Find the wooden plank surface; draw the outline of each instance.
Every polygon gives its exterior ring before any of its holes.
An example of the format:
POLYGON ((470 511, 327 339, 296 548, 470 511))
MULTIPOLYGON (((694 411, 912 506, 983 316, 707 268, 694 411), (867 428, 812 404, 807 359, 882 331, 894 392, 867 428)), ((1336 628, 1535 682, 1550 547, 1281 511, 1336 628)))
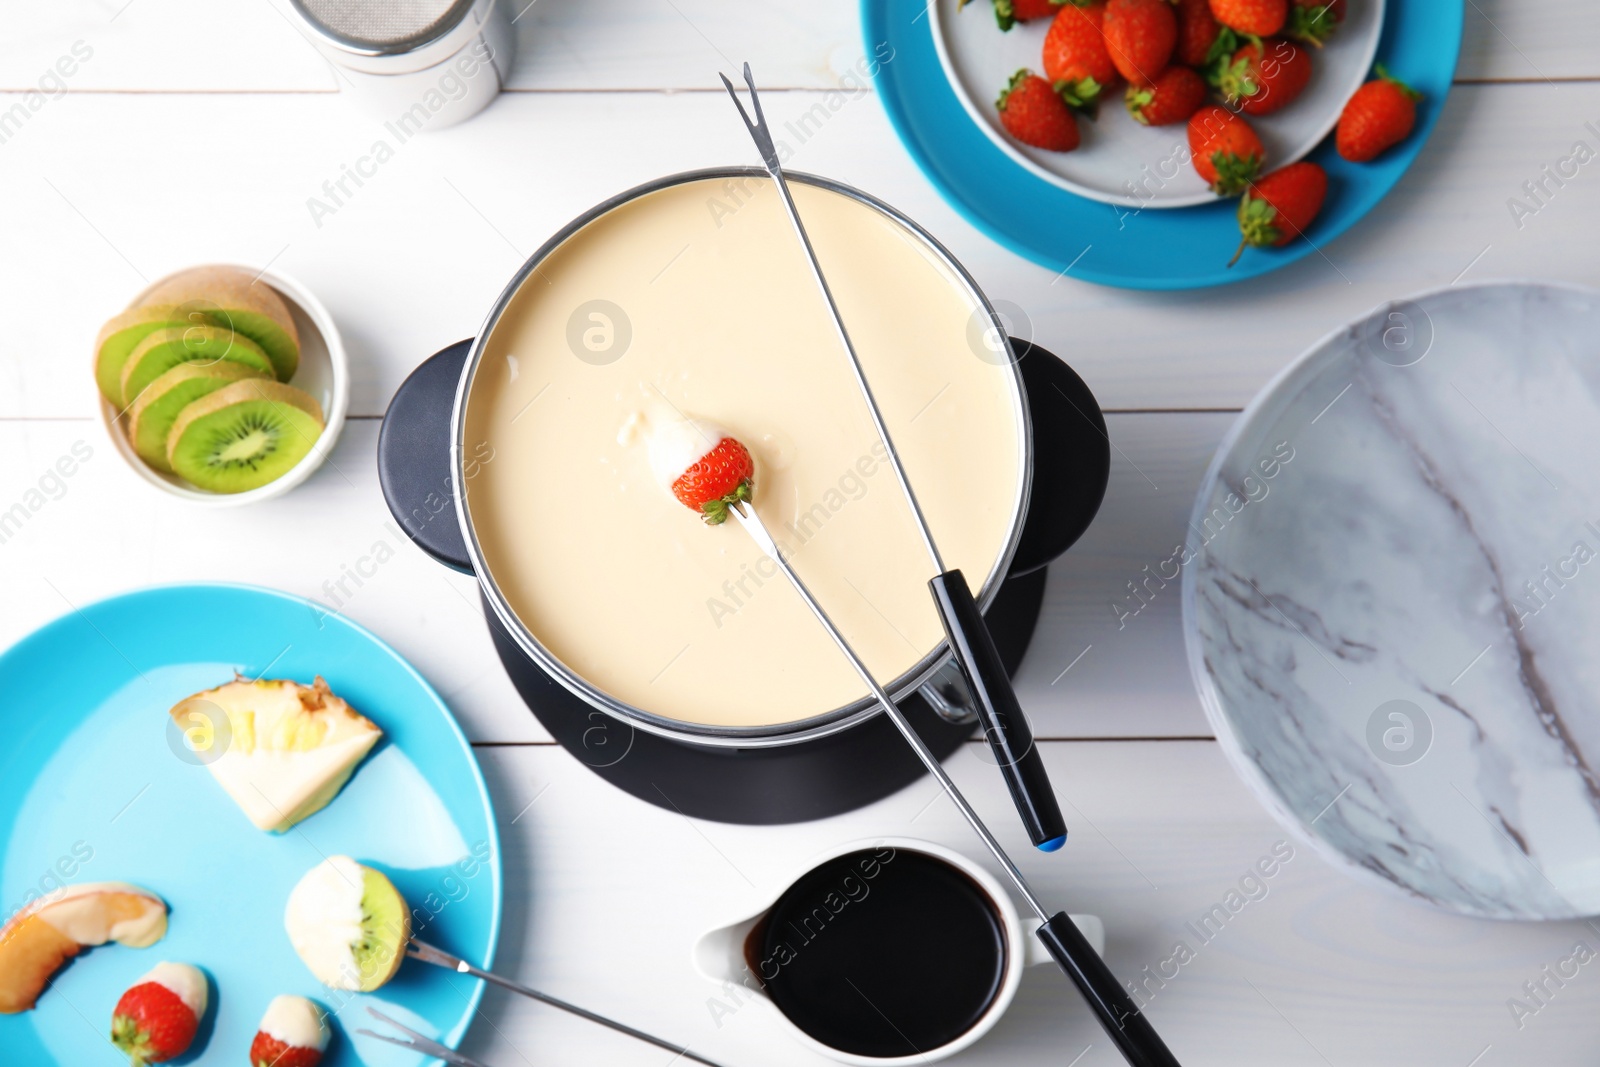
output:
MULTIPOLYGON (((582 94, 509 94, 468 125, 408 140, 359 189, 349 182, 331 214, 307 206, 332 203, 325 188, 390 133, 331 96, 71 95, 51 103, 5 145, 0 194, 11 207, 7 247, 27 251, 0 260, 0 307, 11 326, 0 340, 0 417, 87 416, 95 400, 83 369, 98 323, 127 303, 148 278, 201 261, 270 264, 316 291, 342 326, 354 368, 352 413, 380 415, 401 379, 426 355, 473 332, 520 260, 560 226, 607 195, 673 171, 748 161, 750 151, 725 99, 712 95, 582 94), (274 148, 269 166, 230 161, 184 164, 205 140, 193 131, 243 123, 274 148)), ((1600 84, 1550 85, 1458 86, 1430 147, 1395 191, 1367 219, 1315 256, 1246 286, 1179 294, 1133 293, 1079 283, 1024 261, 981 235, 943 202, 897 145, 875 97, 862 93, 795 151, 794 165, 849 181, 897 205, 947 243, 991 295, 1028 309, 1024 332, 1073 363, 1108 409, 1239 408, 1287 361, 1331 329, 1387 300, 1457 281, 1521 275, 1600 283, 1600 263, 1574 235, 1600 217, 1600 181, 1582 169, 1536 213, 1514 221, 1507 204, 1542 167, 1568 153, 1591 116, 1600 121, 1600 84)), ((774 121, 811 105, 812 93, 774 94, 774 121)))
MULTIPOLYGON (((378 485, 375 456, 378 422, 368 418, 349 422, 329 464, 295 492, 245 511, 196 511, 143 485, 126 470, 96 421, 47 419, 0 421, 0 513, 24 499, 56 461, 81 440, 93 453, 70 479, 49 483, 43 505, 0 542, 0 586, 8 596, 0 616, 0 648, 80 604, 140 586, 198 580, 235 581, 287 590, 373 629, 415 664, 446 697, 473 741, 502 743, 550 740, 511 688, 489 644, 474 582, 425 557, 392 523, 378 485)), ((1040 737, 1192 736, 1210 734, 1186 675, 1175 586, 1136 617, 1124 620, 1110 608, 1147 563, 1165 558, 1181 535, 1198 481, 1230 416, 1212 414, 1112 415, 1109 426, 1116 448, 1110 489, 1099 520, 1051 574, 1040 625, 1016 684, 1040 737)))
MULTIPOLYGON (((1593 950, 1598 937, 1591 925, 1488 923, 1443 915, 1352 880, 1279 828, 1245 790, 1212 742, 1046 743, 1045 755, 1074 835, 1059 855, 1039 855, 1020 837, 998 778, 972 746, 949 762, 954 777, 992 821, 1048 905, 1101 915, 1107 927, 1107 959, 1125 980, 1148 980, 1150 1016, 1186 1067, 1281 1067, 1285 1065, 1464 1066, 1590 1064, 1600 988, 1586 965, 1519 1029, 1506 1002, 1583 942, 1593 950), (1190 928, 1231 890, 1254 896, 1203 942, 1190 928), (1280 841, 1294 851, 1271 878, 1247 878, 1280 841), (1187 964, 1174 960, 1179 940, 1193 953, 1187 964)), ((853 815, 784 829, 779 849, 772 829, 701 823, 631 801, 563 754, 546 747, 480 749, 504 831, 514 816, 518 832, 506 835, 508 883, 519 887, 508 908, 500 960, 536 987, 674 1038, 728 1064, 824 1064, 783 1037, 768 1005, 752 1001, 716 1025, 706 1001, 722 992, 693 973, 687 948, 700 933, 759 910, 814 853, 844 841, 887 835, 932 839, 978 857, 970 832, 926 780, 853 815)), ((1047 967, 1028 972, 1018 999, 994 1032, 952 1063, 1113 1067, 1121 1062, 1060 974, 1047 967)), ((466 1049, 496 1067, 586 1062, 663 1067, 669 1057, 491 990, 466 1049)))
MULTIPOLYGON (((773 0, 593 0, 581 4, 551 0, 505 0, 516 19, 519 58, 511 87, 532 90, 611 90, 716 89, 716 70, 750 60, 767 85, 800 88, 830 88, 839 85, 861 52, 857 2, 842 0, 797 4, 773 0)), ((12 5, 0 51, 0 89, 27 91, 79 40, 89 45, 95 56, 66 81, 70 91, 337 92, 341 83, 299 29, 280 13, 279 0, 57 0, 50 4, 12 5)), ((1600 77, 1600 26, 1577 0, 1525 4, 1514 0, 1463 0, 1467 11, 1459 79, 1544 81, 1600 77)))
MULTIPOLYGON (((471 334, 519 261, 564 222, 608 194, 674 170, 749 161, 748 145, 715 86, 715 71, 748 57, 761 74, 775 118, 805 110, 846 77, 862 54, 855 3, 703 0, 516 0, 521 57, 510 92, 471 124, 405 142, 374 178, 317 220, 307 205, 387 133, 340 95, 341 80, 268 0, 58 0, 10 7, 0 21, 0 113, 47 94, 0 146, 0 201, 7 207, 0 275, 0 511, 42 487, 46 502, 0 543, 0 648, 80 603, 152 583, 210 579, 262 583, 313 598, 378 631, 442 691, 476 744, 498 809, 509 875, 501 967, 539 987, 687 1042, 731 1065, 822 1063, 782 1037, 768 1007, 751 1003, 716 1027, 686 953, 696 934, 762 904, 813 852, 847 839, 909 833, 978 853, 953 811, 922 781, 868 809, 818 823, 773 829, 694 823, 611 790, 553 745, 516 696, 489 647, 473 582, 435 565, 390 526, 373 467, 378 417, 408 371, 435 349, 471 334), (288 497, 241 512, 193 512, 138 485, 99 435, 86 359, 96 326, 153 276, 201 261, 269 264, 306 282, 338 319, 354 366, 352 420, 329 466, 288 497), (81 439, 94 453, 69 480, 41 486, 45 471, 81 439), (357 588, 339 580, 380 545, 393 555, 357 588)), ((1518 223, 1507 203, 1600 123, 1600 23, 1574 1, 1467 0, 1467 32, 1458 79, 1435 136, 1403 183, 1369 218, 1318 256, 1245 288, 1190 294, 1134 294, 1062 279, 997 247, 945 204, 904 153, 871 91, 860 92, 796 152, 793 165, 850 181, 896 204, 946 242, 990 294, 1028 309, 1022 332, 1070 360, 1111 411, 1112 481, 1099 520, 1051 573, 1041 624, 1017 687, 1041 737, 1044 751, 1075 834, 1062 854, 1048 858, 1025 848, 994 773, 971 745, 949 765, 1050 901, 1105 917, 1110 961, 1125 978, 1170 968, 1173 944, 1286 836, 1231 770, 1213 742, 1187 675, 1175 583, 1156 589, 1134 615, 1127 587, 1171 555, 1205 464, 1239 408, 1297 352, 1383 300, 1455 281, 1521 275, 1600 285, 1600 265, 1583 238, 1600 224, 1600 182, 1585 168, 1518 223)), ((1353 880, 1298 842, 1293 860, 1157 991, 1150 1013, 1187 1065, 1592 1065, 1599 986, 1584 968, 1518 1024, 1509 1004, 1600 930, 1589 924, 1491 924, 1440 915, 1353 880)), ((491 991, 467 1049, 495 1067, 583 1062, 662 1064, 666 1057, 545 1009, 491 991)), ((1056 973, 1031 972, 1011 1013, 959 1063, 1105 1065, 1120 1062, 1056 973)))

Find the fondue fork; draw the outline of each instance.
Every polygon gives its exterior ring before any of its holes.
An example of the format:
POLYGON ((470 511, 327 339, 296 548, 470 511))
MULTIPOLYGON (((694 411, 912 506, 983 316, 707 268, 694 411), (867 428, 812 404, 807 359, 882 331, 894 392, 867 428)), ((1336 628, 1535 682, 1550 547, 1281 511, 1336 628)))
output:
POLYGON ((1132 1067, 1179 1067, 1178 1062, 1134 1002, 1064 910, 1051 915, 1036 896, 1019 869, 882 686, 876 680, 790 564, 751 503, 740 501, 730 508, 733 517, 776 564, 882 706, 885 713, 1002 868, 1041 923, 1034 932, 1089 1005, 1109 1036, 1132 1067))
MULTIPOLYGON (((406 949, 407 956, 445 969, 477 978, 663 1049, 675 1053, 675 1057, 701 1064, 705 1067, 720 1067, 715 1062, 701 1057, 687 1048, 657 1037, 622 1023, 479 968, 432 945, 412 939, 406 949)), ((377 1034, 369 1034, 384 1040, 394 1040, 377 1034)))
POLYGON ((1033 736, 982 614, 960 568, 946 568, 862 366, 789 189, 760 104, 749 63, 742 68, 756 120, 752 122, 727 75, 720 75, 760 152, 805 254, 815 281, 831 313, 838 338, 849 357, 854 376, 937 574, 928 583, 951 647, 975 703, 985 733, 1015 805, 1034 845, 1044 851, 1057 851, 1067 838, 1067 829, 1033 736))

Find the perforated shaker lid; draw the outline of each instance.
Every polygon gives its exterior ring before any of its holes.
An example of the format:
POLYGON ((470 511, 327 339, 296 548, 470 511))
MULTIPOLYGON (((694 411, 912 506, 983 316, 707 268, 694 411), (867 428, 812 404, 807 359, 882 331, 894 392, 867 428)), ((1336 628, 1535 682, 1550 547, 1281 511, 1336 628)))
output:
POLYGON ((474 0, 292 0, 293 6, 314 27, 341 44, 363 52, 390 54, 407 52, 442 37, 456 27, 473 5, 474 0))

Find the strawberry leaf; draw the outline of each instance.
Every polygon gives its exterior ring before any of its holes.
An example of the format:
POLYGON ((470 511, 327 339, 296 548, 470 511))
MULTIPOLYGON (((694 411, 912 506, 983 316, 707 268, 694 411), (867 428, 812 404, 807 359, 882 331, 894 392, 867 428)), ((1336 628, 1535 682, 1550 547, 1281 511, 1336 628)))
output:
POLYGON ((1096 105, 1103 87, 1092 77, 1086 77, 1075 82, 1061 80, 1054 83, 1053 88, 1071 108, 1090 109, 1096 105))
POLYGON ((1237 195, 1245 190, 1260 172, 1261 162, 1259 156, 1253 153, 1249 156, 1241 157, 1233 153, 1218 151, 1212 155, 1211 160, 1217 175, 1211 186, 1212 190, 1222 196, 1237 195))

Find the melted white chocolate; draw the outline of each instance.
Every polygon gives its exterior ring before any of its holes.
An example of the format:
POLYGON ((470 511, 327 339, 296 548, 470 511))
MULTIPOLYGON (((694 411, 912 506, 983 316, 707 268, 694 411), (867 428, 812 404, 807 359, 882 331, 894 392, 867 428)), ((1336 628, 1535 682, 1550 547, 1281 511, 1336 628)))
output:
MULTIPOLYGON (((811 718, 865 696, 865 687, 773 565, 733 522, 710 528, 660 489, 640 434, 618 431, 648 403, 726 427, 755 457, 755 505, 808 584, 874 673, 887 684, 933 650, 944 635, 925 582, 935 574, 797 241, 768 181, 686 183, 633 200, 573 234, 520 287, 490 336, 464 414, 468 509, 488 569, 520 620, 570 669, 626 703, 679 720, 718 725, 763 725, 811 718), (631 334, 620 358, 603 349, 631 334)), ((947 566, 960 567, 975 590, 996 570, 1012 527, 1019 493, 1022 439, 1013 374, 984 347, 978 305, 958 276, 909 230, 865 205, 834 192, 793 184, 802 215, 947 566)))

